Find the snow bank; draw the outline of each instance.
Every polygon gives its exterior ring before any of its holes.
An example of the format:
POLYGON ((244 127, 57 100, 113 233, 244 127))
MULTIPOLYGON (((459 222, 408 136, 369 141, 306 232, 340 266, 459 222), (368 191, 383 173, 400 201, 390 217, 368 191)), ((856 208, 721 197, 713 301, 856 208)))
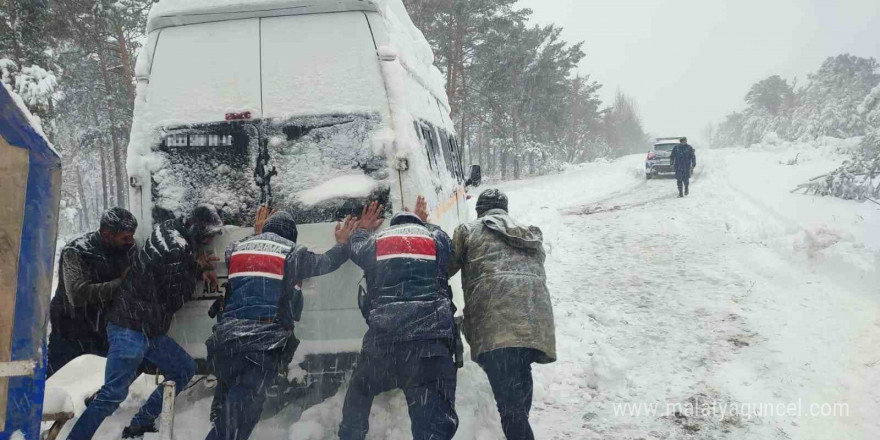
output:
POLYGON ((74 413, 74 405, 73 400, 65 389, 56 387, 47 387, 44 395, 43 410, 43 414, 74 413))
MULTIPOLYGON (((46 395, 48 399, 49 409, 54 410, 60 409, 73 412, 78 418, 86 408, 85 400, 100 390, 104 382, 106 359, 92 355, 84 355, 73 360, 58 371, 46 382, 46 395)), ((141 375, 130 387, 128 398, 121 404, 123 408, 139 407, 156 387, 154 376, 141 375)), ((44 413, 49 413, 50 411, 44 408, 44 413)))

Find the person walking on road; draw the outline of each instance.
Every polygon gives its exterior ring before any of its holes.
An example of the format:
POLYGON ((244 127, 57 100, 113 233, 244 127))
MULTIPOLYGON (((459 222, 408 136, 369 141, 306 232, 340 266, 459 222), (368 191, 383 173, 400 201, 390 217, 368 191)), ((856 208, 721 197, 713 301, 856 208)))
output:
POLYGON ((209 364, 218 381, 212 405, 212 428, 206 440, 247 440, 259 420, 266 397, 267 388, 291 361, 299 342, 294 335, 294 322, 299 321, 302 312, 303 298, 299 285, 305 279, 331 273, 349 259, 348 241, 357 223, 350 217, 336 226, 334 233, 337 244, 324 254, 315 254, 297 243, 297 228, 293 216, 289 212, 282 211, 272 214, 261 228, 257 225, 258 234, 244 239, 230 246, 225 253, 229 272, 229 283, 222 314, 214 328, 213 334, 206 342, 209 364))
POLYGON ((47 379, 76 357, 88 354, 106 357, 108 349, 106 330, 106 314, 121 287, 129 268, 128 251, 136 244, 133 236, 137 228, 137 221, 132 213, 122 208, 116 207, 108 210, 102 215, 98 231, 86 233, 67 244, 62 250, 59 264, 57 289, 50 305, 51 330, 48 345, 47 379))
POLYGON ((360 220, 360 227, 351 238, 351 259, 365 271, 367 293, 358 301, 368 325, 361 352, 344 401, 343 415, 338 434, 341 440, 363 440, 368 433, 370 412, 374 396, 393 389, 402 389, 406 397, 414 440, 451 440, 457 430, 458 418, 454 408, 457 369, 454 360, 454 308, 446 274, 450 248, 450 238, 438 226, 427 223, 427 205, 420 195, 414 213, 402 212, 393 216, 387 229, 371 236, 382 224, 382 207, 374 203, 365 208, 360 220))
MULTIPOLYGON (((201 206, 196 208, 186 217, 169 220, 155 226, 150 236, 139 252, 133 252, 131 272, 124 282, 120 293, 114 301, 107 318, 107 332, 109 344, 104 383, 98 394, 75 424, 67 438, 71 440, 90 440, 105 418, 112 414, 127 397, 129 387, 136 377, 139 365, 145 359, 155 364, 166 379, 175 382, 177 394, 182 391, 196 372, 196 363, 176 342, 166 335, 173 316, 193 293, 199 277, 216 287, 218 278, 211 266, 217 259, 209 256, 207 249, 214 237, 222 233, 222 222, 213 207, 201 206)), ((157 432, 155 421, 161 410, 163 390, 157 387, 122 433, 122 438, 140 438, 146 433, 157 432)))
POLYGON ((479 196, 476 208, 479 219, 459 226, 454 233, 452 254, 448 267, 448 276, 452 276, 461 270, 465 304, 464 315, 464 334, 471 348, 472 357, 486 373, 499 410, 504 434, 508 440, 533 440, 534 436, 529 421, 533 390, 531 363, 547 364, 556 361, 554 317, 544 269, 545 254, 541 229, 521 224, 508 215, 508 200, 505 194, 496 189, 488 189, 479 196))
POLYGON ((675 172, 679 194, 679 198, 689 195, 689 188, 690 178, 696 165, 695 149, 687 143, 687 137, 680 138, 680 144, 674 147, 670 156, 671 164, 675 172))

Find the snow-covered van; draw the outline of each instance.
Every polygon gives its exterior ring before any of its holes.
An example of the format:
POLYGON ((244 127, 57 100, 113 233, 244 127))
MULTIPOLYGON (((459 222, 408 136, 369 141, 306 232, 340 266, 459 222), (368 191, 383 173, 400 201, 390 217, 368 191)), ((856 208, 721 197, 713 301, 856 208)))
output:
MULTIPOLYGON (((141 225, 138 232, 142 239, 158 221, 184 214, 201 202, 216 206, 228 228, 213 250, 220 256, 227 244, 253 233, 254 212, 261 202, 271 201, 274 208, 291 211, 299 224, 299 242, 320 253, 333 245, 333 225, 347 214, 356 213, 369 198, 381 200, 390 212, 413 206, 419 194, 428 198, 432 220, 451 233, 456 225, 469 219, 466 203, 466 177, 441 74, 433 65, 433 53, 421 33, 414 27, 400 0, 163 0, 153 6, 147 25, 148 39, 136 62, 137 96, 128 160, 131 206, 141 225)), ((304 282, 305 309, 295 334, 302 341, 296 358, 312 379, 320 373, 338 375, 357 351, 366 326, 356 303, 362 272, 350 262, 335 273, 304 282)), ((223 294, 200 286, 176 317, 170 334, 196 359, 204 359, 214 320, 208 317, 209 306, 223 294)), ((217 268, 222 280, 227 268, 222 262, 217 268)), ((460 299, 460 282, 452 283, 460 299)))

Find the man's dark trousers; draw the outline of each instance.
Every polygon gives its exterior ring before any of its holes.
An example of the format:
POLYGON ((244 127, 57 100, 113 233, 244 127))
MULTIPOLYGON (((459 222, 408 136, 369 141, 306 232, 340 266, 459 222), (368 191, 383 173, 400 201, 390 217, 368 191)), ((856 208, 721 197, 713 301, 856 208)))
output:
POLYGON ((211 419, 213 426, 206 440, 247 440, 260 419, 267 392, 267 387, 274 383, 275 376, 279 374, 282 363, 280 350, 264 352, 248 352, 209 359, 213 374, 217 377, 217 386, 211 408, 211 419))
POLYGON ((526 348, 503 348, 480 354, 477 358, 477 362, 487 374, 496 402, 501 419, 503 431, 507 440, 534 440, 534 435, 528 419, 532 403, 533 391, 533 381, 531 371, 531 365, 541 355, 538 351, 526 348))
POLYGON ((448 343, 444 341, 420 341, 396 344, 362 351, 343 406, 343 418, 338 437, 343 440, 363 440, 369 428, 369 416, 374 396, 393 389, 403 389, 407 401, 414 440, 449 440, 454 436, 458 425, 458 418, 454 408, 457 370, 448 343))
POLYGON ((689 194, 689 190, 690 170, 676 170, 676 175, 678 191, 680 196, 689 194))

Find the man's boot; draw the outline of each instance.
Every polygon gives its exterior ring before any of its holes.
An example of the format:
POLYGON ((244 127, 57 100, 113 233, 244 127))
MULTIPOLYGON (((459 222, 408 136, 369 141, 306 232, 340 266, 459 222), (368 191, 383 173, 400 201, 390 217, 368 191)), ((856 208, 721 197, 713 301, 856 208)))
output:
POLYGON ((140 427, 129 426, 124 429, 122 435, 122 439, 134 439, 143 438, 145 433, 157 433, 158 429, 153 425, 148 426, 140 427))
POLYGON ((687 186, 686 185, 684 193, 686 196, 689 195, 689 187, 687 186))

